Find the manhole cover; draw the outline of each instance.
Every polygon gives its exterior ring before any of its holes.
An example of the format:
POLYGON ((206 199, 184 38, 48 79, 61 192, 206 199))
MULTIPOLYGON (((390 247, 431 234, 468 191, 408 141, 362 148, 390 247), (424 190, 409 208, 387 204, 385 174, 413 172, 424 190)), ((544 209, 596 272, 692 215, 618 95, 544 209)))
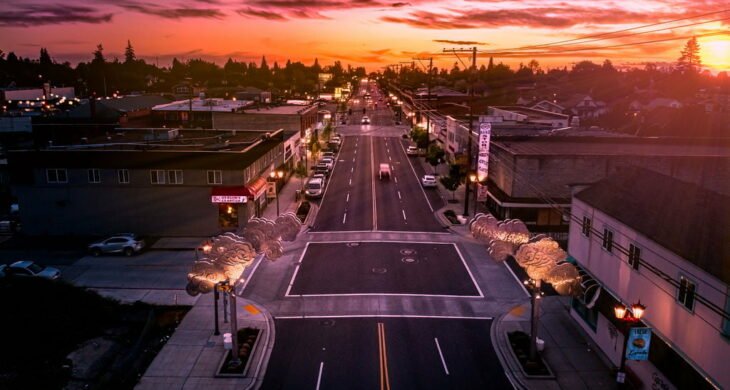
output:
POLYGON ((418 262, 418 261, 416 258, 412 257, 404 257, 400 260, 403 262, 408 264, 412 264, 418 262))
POLYGON ((412 256, 416 254, 417 253, 416 250, 412 249, 401 249, 400 252, 402 255, 407 256, 412 256))
POLYGON ((360 243, 356 242, 352 242, 345 244, 349 247, 356 247, 360 245, 360 243))
POLYGON ((372 271, 373 273, 378 274, 384 274, 388 271, 387 270, 386 268, 373 268, 372 271))
POLYGON ((334 326, 335 322, 335 321, 331 319, 328 319, 320 321, 320 325, 326 327, 330 327, 334 326))

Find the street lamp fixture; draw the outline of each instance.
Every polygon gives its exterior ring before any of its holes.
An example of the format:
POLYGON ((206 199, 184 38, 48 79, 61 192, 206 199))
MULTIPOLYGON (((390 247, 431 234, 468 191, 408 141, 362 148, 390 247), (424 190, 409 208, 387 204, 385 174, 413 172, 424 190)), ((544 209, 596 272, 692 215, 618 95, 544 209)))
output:
POLYGON ((277 214, 277 218, 280 214, 279 204, 278 187, 277 189, 278 181, 280 180, 284 177, 284 173, 283 170, 278 170, 274 171, 270 171, 270 177, 274 182, 274 186, 276 202, 277 214))
POLYGON ((646 305, 641 304, 640 300, 633 304, 629 308, 620 303, 614 307, 614 314, 618 320, 625 324, 625 330, 626 330, 619 370, 617 374, 617 382, 621 384, 625 383, 626 372, 625 368, 626 364, 626 359, 627 345, 633 324, 638 323, 646 312, 646 305))

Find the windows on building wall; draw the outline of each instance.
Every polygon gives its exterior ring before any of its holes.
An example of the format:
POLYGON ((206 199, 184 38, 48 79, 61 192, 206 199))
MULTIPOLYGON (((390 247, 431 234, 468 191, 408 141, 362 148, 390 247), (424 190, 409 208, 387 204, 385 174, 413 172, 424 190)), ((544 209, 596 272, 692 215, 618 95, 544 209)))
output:
POLYGON ((151 184, 165 184, 165 171, 163 170, 150 170, 150 176, 151 184))
POLYGON ((592 222, 591 218, 590 218, 586 216, 583 217, 582 230, 582 234, 586 237, 590 237, 591 231, 592 222))
POLYGON ((604 227, 603 233, 602 246, 603 249, 609 252, 612 252, 613 248, 613 238, 614 232, 607 227, 604 227))
POLYGON ((68 181, 67 173, 66 169, 60 169, 55 168, 55 169, 46 169, 47 181, 49 183, 67 183, 68 181))
POLYGON ((100 170, 98 169, 88 169, 87 173, 88 177, 88 182, 91 183, 101 183, 100 170))
POLYGON ((629 244, 628 253, 628 263, 633 269, 638 270, 640 265, 641 257, 641 249, 633 244, 629 244))
POLYGON ((211 185, 218 185, 222 184, 222 171, 218 170, 211 170, 207 171, 207 183, 211 185))
POLYGON ((696 284, 692 281, 684 276, 680 276, 678 294, 677 298, 678 302, 682 304, 686 308, 691 311, 693 311, 694 303, 695 302, 696 284))
POLYGON ((119 184, 128 184, 130 183, 129 172, 127 169, 119 169, 117 172, 118 176, 118 180, 119 184))
POLYGON ((168 184, 183 184, 183 171, 181 170, 170 170, 168 171, 167 172, 168 180, 168 184))

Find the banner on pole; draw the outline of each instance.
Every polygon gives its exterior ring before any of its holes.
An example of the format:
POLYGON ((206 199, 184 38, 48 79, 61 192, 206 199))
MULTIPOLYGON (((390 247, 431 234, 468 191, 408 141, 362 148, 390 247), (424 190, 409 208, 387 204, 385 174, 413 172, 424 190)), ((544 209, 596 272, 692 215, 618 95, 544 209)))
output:
POLYGON ((645 327, 635 327, 630 329, 629 335, 627 343, 626 356, 626 360, 648 360, 651 336, 652 334, 651 328, 645 327))
POLYGON ((478 201, 483 202, 487 200, 487 189, 486 182, 488 175, 489 152, 491 132, 491 123, 487 122, 481 122, 479 126, 479 143, 477 167, 477 176, 480 183, 478 187, 477 198, 478 201))

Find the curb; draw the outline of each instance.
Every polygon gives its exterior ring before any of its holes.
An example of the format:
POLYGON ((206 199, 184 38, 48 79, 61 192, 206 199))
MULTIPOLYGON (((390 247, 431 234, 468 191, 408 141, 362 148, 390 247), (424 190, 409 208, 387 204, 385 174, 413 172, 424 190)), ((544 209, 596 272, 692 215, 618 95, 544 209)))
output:
POLYGON ((247 301, 254 304, 259 308, 266 319, 266 323, 267 327, 266 331, 267 335, 266 339, 261 351, 263 354, 256 365, 255 372, 250 377, 252 380, 250 384, 244 390, 258 389, 263 385, 264 375, 259 375, 266 372, 275 341, 275 331, 274 320, 268 309, 264 306, 249 300, 247 301))
POLYGON ((510 348, 506 343, 506 334, 502 328, 502 324, 505 317, 513 310, 521 306, 521 304, 512 308, 495 319, 490 330, 490 338, 495 351, 500 363, 504 370, 505 375, 515 389, 525 390, 530 388, 524 381, 524 377, 520 368, 514 364, 520 364, 514 361, 514 357, 511 351, 505 349, 510 348))

